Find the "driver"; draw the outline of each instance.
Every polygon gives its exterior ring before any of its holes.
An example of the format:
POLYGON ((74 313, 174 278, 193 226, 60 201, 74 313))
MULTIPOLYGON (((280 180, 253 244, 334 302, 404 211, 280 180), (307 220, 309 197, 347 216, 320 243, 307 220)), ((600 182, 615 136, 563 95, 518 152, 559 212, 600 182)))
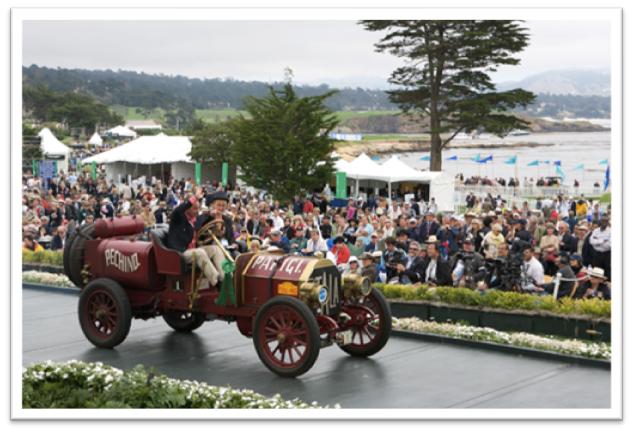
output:
POLYGON ((211 221, 217 221, 221 220, 223 223, 223 228, 220 236, 215 235, 225 248, 234 249, 238 246, 237 245, 233 228, 232 215, 226 212, 229 200, 226 192, 219 191, 209 194, 206 198, 206 204, 209 208, 209 213, 201 215, 196 222, 196 229, 200 228, 211 221))
POLYGON ((169 248, 174 249, 182 253, 186 263, 190 264, 195 260, 196 265, 200 268, 205 277, 213 287, 217 285, 221 275, 221 268, 216 268, 211 261, 209 257, 215 257, 215 250, 207 247, 200 247, 196 246, 195 229, 199 219, 198 215, 200 207, 200 201, 204 196, 202 189, 198 187, 193 195, 179 205, 172 211, 168 234, 165 244, 169 248))

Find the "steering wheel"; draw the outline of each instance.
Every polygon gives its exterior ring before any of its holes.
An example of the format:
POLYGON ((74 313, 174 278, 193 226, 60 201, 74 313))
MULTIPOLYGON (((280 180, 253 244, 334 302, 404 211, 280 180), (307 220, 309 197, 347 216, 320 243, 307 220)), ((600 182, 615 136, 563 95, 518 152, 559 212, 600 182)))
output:
POLYGON ((221 238, 224 233, 224 221, 221 219, 217 219, 204 224, 201 228, 197 230, 195 237, 196 245, 208 245, 214 243, 213 236, 215 235, 216 238, 221 238))

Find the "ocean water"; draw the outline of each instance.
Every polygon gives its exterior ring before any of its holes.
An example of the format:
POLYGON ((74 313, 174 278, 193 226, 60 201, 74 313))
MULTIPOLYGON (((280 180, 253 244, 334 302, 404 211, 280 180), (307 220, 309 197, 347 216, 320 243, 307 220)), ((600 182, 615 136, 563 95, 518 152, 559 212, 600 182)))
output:
MULTIPOLYGON (((452 175, 463 173, 465 177, 481 175, 493 178, 500 177, 507 178, 515 176, 515 167, 503 162, 516 155, 517 159, 516 171, 520 180, 526 177, 531 178, 556 175, 554 161, 560 160, 562 170, 566 177, 565 184, 572 184, 575 178, 583 185, 592 184, 597 181, 602 184, 607 166, 598 163, 606 158, 611 163, 611 138, 610 131, 605 132, 571 133, 566 132, 556 133, 541 133, 501 138, 489 137, 482 139, 467 139, 454 141, 455 145, 466 144, 476 145, 471 148, 447 149, 443 151, 443 169, 452 175), (488 149, 475 147, 478 143, 515 145, 522 143, 535 143, 536 147, 525 146, 488 149), (471 161, 478 153, 482 158, 492 155, 494 161, 482 164, 471 161), (537 167, 528 167, 527 164, 535 160, 551 162, 548 164, 542 163, 537 167), (458 161, 447 161, 446 158, 457 155, 458 161), (576 169, 579 164, 584 164, 584 170, 576 169)), ((428 152, 414 152, 400 155, 401 160, 415 168, 425 170, 429 169, 429 162, 419 160, 423 156, 428 155, 428 152)))

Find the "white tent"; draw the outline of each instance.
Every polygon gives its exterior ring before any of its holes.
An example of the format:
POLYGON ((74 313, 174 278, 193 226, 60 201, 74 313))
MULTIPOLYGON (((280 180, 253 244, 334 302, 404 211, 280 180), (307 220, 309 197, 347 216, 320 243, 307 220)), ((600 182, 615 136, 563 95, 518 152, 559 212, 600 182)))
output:
POLYGON ((381 171, 381 166, 372 160, 364 153, 363 153, 348 164, 346 169, 347 177, 359 180, 387 180, 382 176, 380 175, 381 171))
MULTIPOLYGON (((141 176, 164 178, 169 174, 177 179, 191 177, 195 177, 195 162, 188 156, 192 145, 188 136, 169 136, 161 133, 154 136, 142 136, 136 139, 109 150, 84 159, 81 164, 89 164, 93 162, 105 165, 106 175, 113 180, 130 175, 135 178, 141 176)), ((202 181, 221 178, 221 164, 211 164, 211 170, 203 170, 202 181)))
POLYGON ((153 136, 143 136, 107 151, 100 153, 88 158, 84 159, 82 163, 90 163, 95 162, 99 164, 105 163, 120 162, 147 164, 167 163, 178 162, 192 162, 188 155, 191 150, 191 142, 187 136, 168 136, 163 133, 153 136))
MULTIPOLYGON (((419 171, 409 166, 394 155, 380 166, 364 153, 351 162, 338 165, 336 170, 345 171, 348 177, 356 180, 356 193, 358 193, 360 180, 385 182, 387 184, 388 196, 391 197, 391 191, 392 183, 403 182, 411 182, 425 184, 429 185, 429 198, 434 197, 440 211, 453 211, 454 179, 440 172, 419 171)), ((337 164, 341 162, 337 160, 337 164)))
POLYGON ((88 143, 95 146, 100 147, 103 145, 103 141, 99 134, 96 132, 95 132, 90 139, 88 143))
POLYGON ((132 138, 137 136, 136 132, 124 126, 120 125, 106 131, 106 134, 113 136, 132 138))
POLYGON ((67 173, 68 165, 68 158, 71 151, 69 147, 64 144, 56 138, 49 128, 44 128, 37 134, 41 139, 40 147, 44 158, 58 160, 58 170, 63 170, 67 173))

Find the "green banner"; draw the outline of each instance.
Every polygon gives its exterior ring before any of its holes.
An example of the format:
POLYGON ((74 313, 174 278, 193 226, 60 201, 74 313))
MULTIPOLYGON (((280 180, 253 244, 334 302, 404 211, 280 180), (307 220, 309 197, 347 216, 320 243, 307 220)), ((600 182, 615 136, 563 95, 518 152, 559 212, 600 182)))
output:
POLYGON ((225 186, 229 185, 228 184, 229 170, 229 166, 227 162, 223 162, 222 165, 222 184, 225 186))
POLYGON ((39 172, 39 161, 35 160, 32 160, 32 172, 33 176, 38 176, 39 172))
POLYGON ((78 158, 76 163, 76 167, 75 171, 79 174, 81 173, 82 168, 81 159, 78 158))
POLYGON ((200 185, 201 183, 202 171, 202 165, 200 162, 196 162, 195 165, 195 181, 197 185, 200 185))
POLYGON ((336 175, 336 198, 342 199, 346 199, 347 197, 347 188, 346 173, 344 172, 337 172, 336 175))
POLYGON ((53 164, 53 175, 56 176, 57 176, 58 170, 58 165, 57 161, 54 161, 53 164))
POLYGON ((92 162, 91 165, 91 174, 93 181, 96 181, 97 179, 97 166, 96 162, 92 162))

